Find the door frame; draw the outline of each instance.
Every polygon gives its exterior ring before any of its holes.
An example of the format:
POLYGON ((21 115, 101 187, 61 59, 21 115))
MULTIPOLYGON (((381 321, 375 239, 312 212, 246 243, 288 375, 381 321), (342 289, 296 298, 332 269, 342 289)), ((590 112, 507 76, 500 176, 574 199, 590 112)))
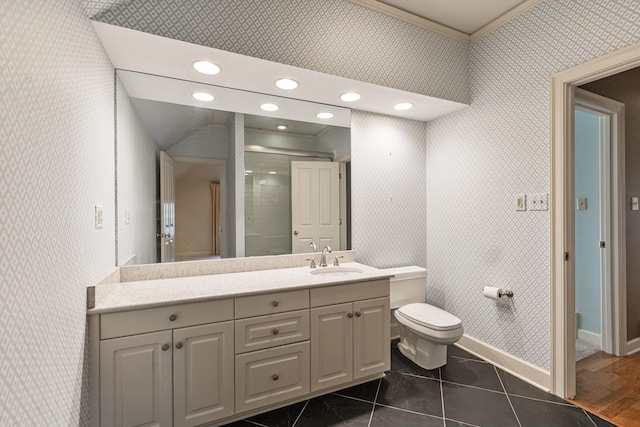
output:
MULTIPOLYGON (((556 74, 551 77, 551 191, 552 195, 551 214, 551 243, 550 247, 551 275, 551 392, 561 397, 570 398, 575 396, 576 388, 575 347, 575 267, 574 252, 575 234, 573 217, 575 193, 574 186, 574 126, 575 90, 578 86, 640 66, 640 43, 635 44, 556 74)), ((626 296, 626 271, 619 265, 626 266, 626 251, 622 250, 618 255, 616 266, 620 279, 620 294, 626 296)), ((622 319, 626 322, 626 304, 622 304, 618 307, 622 319)), ((619 225, 623 226, 625 210, 621 208, 618 218, 619 225)), ((622 194, 621 200, 625 201, 626 195, 622 194)), ((624 175, 618 178, 624 183, 624 175)), ((623 340, 626 344, 626 330, 623 340)), ((618 243, 624 244, 623 237, 618 243)), ((618 132, 625 132, 618 127, 618 132)))
POLYGON ((606 243, 601 254, 601 347, 603 351, 620 356, 626 355, 626 313, 623 319, 620 307, 626 308, 626 283, 621 283, 620 270, 626 270, 626 266, 618 262, 621 253, 625 252, 626 240, 624 224, 625 207, 625 159, 624 142, 625 105, 617 101, 576 87, 575 96, 575 107, 597 115, 600 123, 599 149, 600 175, 600 240, 606 243), (621 225, 621 215, 623 220, 621 225), (621 287, 625 292, 621 292, 621 287))

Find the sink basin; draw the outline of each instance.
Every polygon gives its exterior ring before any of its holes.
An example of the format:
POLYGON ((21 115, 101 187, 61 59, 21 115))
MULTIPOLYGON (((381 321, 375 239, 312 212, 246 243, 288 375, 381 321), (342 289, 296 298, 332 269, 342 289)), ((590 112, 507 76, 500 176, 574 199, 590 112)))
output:
POLYGON ((316 268, 311 270, 310 273, 314 275, 323 275, 323 276, 327 275, 334 276, 355 275, 363 273, 363 270, 358 268, 352 267, 344 267, 339 266, 335 267, 322 267, 316 268))

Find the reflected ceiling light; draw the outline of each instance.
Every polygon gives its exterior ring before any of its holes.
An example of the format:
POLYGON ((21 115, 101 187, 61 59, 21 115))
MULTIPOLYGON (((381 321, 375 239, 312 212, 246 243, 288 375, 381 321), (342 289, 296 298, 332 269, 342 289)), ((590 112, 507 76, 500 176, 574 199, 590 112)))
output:
POLYGON ((266 103, 261 105, 260 104, 260 108, 265 111, 275 111, 279 110, 279 106, 275 104, 271 103, 266 103))
POLYGON ((395 104, 394 109, 400 111, 411 109, 413 106, 413 104, 412 103, 405 102, 403 103, 395 104))
POLYGON ((353 102, 358 100, 362 97, 359 93, 353 92, 347 92, 340 95, 340 99, 346 102, 353 102))
POLYGON ((329 112, 321 112, 316 114, 316 117, 322 119, 329 119, 334 117, 334 114, 329 112))
POLYGON ((199 60, 192 63, 192 67, 197 71, 203 74, 208 75, 215 75, 221 73, 221 68, 217 65, 211 62, 203 60, 199 60))
POLYGON ((299 84, 296 80, 285 78, 277 80, 276 79, 275 85, 279 88, 285 90, 291 90, 296 89, 299 85, 299 84))
POLYGON ((270 171, 269 174, 273 174, 274 175, 278 173, 275 171, 270 171))
POLYGON ((247 170, 244 172, 248 174, 254 172, 251 170, 247 170))
POLYGON ((282 124, 278 125, 277 124, 277 129, 282 130, 286 130, 287 128, 287 126, 282 124))
POLYGON ((214 96, 208 93, 204 92, 197 92, 192 94, 193 98, 197 99, 196 100, 208 102, 215 100, 214 96))

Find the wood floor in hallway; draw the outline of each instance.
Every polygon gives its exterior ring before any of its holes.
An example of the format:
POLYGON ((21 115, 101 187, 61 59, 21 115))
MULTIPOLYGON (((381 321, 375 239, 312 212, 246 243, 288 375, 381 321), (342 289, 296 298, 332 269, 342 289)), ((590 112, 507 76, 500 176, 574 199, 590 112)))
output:
POLYGON ((640 426, 640 353, 636 353, 630 356, 622 357, 613 356, 603 352, 599 352, 579 361, 576 366, 577 378, 577 391, 575 399, 569 401, 614 423, 619 426, 627 427, 640 426))

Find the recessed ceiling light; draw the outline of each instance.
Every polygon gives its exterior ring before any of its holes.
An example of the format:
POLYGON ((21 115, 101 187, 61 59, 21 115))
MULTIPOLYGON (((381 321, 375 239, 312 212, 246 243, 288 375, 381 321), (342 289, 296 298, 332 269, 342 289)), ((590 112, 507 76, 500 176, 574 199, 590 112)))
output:
POLYGON ((316 114, 316 117, 322 119, 329 119, 334 117, 334 114, 329 112, 321 112, 316 114))
POLYGON ((353 102, 358 100, 362 97, 359 93, 353 92, 347 92, 340 95, 340 99, 346 102, 353 102))
POLYGON ((411 109, 413 106, 413 104, 412 103, 404 102, 405 103, 400 103, 395 105, 394 108, 395 109, 400 111, 405 110, 411 109))
POLYGON ((299 85, 299 84, 296 80, 285 78, 276 81, 275 84, 278 88, 285 90, 291 90, 296 89, 299 85))
POLYGON ((269 174, 274 174, 274 175, 278 173, 275 171, 270 171, 269 174))
POLYGON ((282 130, 286 130, 287 128, 287 126, 282 124, 278 125, 277 124, 277 129, 282 130))
POLYGON ((279 106, 275 104, 271 103, 266 103, 261 105, 260 104, 260 108, 265 111, 275 111, 279 110, 279 106))
POLYGON ((199 60, 192 63, 192 67, 197 71, 203 74, 210 75, 215 75, 221 73, 221 68, 217 65, 211 62, 203 60, 199 60))
POLYGON ((214 96, 208 93, 204 92, 197 92, 192 94, 193 98, 198 99, 196 100, 208 102, 215 100, 214 96))

